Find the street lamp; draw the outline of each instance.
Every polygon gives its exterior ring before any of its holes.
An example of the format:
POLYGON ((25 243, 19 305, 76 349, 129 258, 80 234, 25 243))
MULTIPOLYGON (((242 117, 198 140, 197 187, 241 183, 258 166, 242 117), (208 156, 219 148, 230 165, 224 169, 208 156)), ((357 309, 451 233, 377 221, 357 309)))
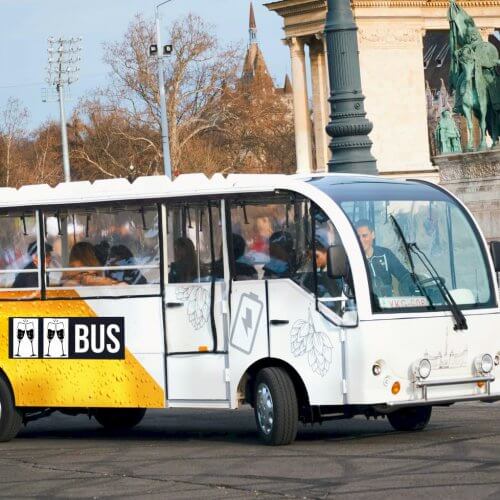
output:
POLYGON ((157 34, 156 55, 153 51, 153 44, 150 48, 150 55, 154 55, 157 57, 158 67, 159 94, 160 102, 161 124, 161 129, 163 156, 164 174, 171 179, 172 176, 172 172, 170 156, 169 137, 166 102, 166 98, 164 77, 163 56, 168 55, 172 52, 172 47, 168 45, 162 50, 161 37, 161 32, 159 8, 173 0, 166 0, 155 6, 156 30, 157 34))
POLYGON ((327 44, 330 90, 331 119, 325 130, 332 139, 329 146, 334 157, 327 163, 329 172, 360 173, 377 175, 376 159, 370 153, 372 143, 368 136, 373 126, 366 116, 364 108, 364 97, 362 93, 357 35, 357 28, 351 8, 350 0, 328 0, 328 10, 325 28, 325 36, 327 44))

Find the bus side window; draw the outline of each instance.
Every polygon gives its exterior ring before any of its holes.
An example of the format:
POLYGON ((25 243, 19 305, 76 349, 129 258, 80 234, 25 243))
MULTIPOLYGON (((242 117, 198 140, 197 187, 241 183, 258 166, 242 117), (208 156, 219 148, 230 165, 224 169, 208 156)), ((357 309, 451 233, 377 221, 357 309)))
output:
MULTIPOLYGON (((0 288, 32 289, 39 287, 38 271, 39 261, 39 256, 36 219, 34 211, 24 211, 20 212, 11 212, 0 215, 0 288)), ((51 248, 48 244, 46 252, 51 248)), ((46 258, 51 258, 49 252, 46 258)))
POLYGON ((217 202, 198 203, 176 205, 168 207, 168 231, 167 235, 168 255, 168 283, 186 283, 205 282, 217 279, 223 279, 222 250, 222 228, 220 208, 217 202))
POLYGON ((327 276, 327 262, 328 248, 333 245, 342 245, 340 237, 333 224, 321 209, 314 207, 312 211, 307 209, 307 205, 304 201, 304 207, 298 212, 300 224, 304 229, 299 237, 298 242, 303 250, 301 252, 302 260, 294 276, 294 280, 304 288, 317 295, 318 300, 340 316, 342 312, 342 303, 338 300, 342 295, 344 287, 349 284, 340 279, 333 279, 327 276))
POLYGON ((308 226, 304 216, 307 212, 307 204, 305 200, 287 197, 281 197, 278 202, 275 195, 272 202, 264 200, 260 203, 251 202, 233 203, 231 207, 231 218, 233 246, 233 267, 235 280, 258 279, 297 279, 297 274, 305 270, 299 271, 305 263, 305 257, 307 250, 307 236, 308 226))
POLYGON ((62 208, 45 214, 45 228, 49 239, 54 242, 54 257, 48 266, 49 278, 49 286, 96 286, 160 284, 159 259, 158 212, 156 205, 145 206, 139 205, 113 205, 98 207, 83 206, 72 210, 62 208))

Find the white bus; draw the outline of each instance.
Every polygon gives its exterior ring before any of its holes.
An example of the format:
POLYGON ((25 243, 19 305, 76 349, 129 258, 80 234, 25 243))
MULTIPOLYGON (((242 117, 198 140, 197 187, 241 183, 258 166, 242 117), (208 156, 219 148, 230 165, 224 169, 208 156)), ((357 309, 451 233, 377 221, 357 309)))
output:
POLYGON ((468 210, 453 196, 433 183, 344 175, 287 176, 281 175, 236 175, 207 177, 196 174, 181 176, 172 182, 164 177, 139 178, 132 184, 124 179, 66 183, 53 188, 43 185, 0 189, 0 440, 13 439, 22 424, 58 411, 68 414, 87 413, 107 428, 129 428, 139 423, 148 408, 204 408, 235 409, 245 403, 253 406, 259 435, 266 444, 278 445, 293 442, 299 422, 312 423, 358 415, 385 416, 396 430, 420 430, 428 423, 433 406, 448 406, 459 401, 499 401, 500 319, 496 273, 500 266, 500 248, 492 244, 493 256, 468 210))

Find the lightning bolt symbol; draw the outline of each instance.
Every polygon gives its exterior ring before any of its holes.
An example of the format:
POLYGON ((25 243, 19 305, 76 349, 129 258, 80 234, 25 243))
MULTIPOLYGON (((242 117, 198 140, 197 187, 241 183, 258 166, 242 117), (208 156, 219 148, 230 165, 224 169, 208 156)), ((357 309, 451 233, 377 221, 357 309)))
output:
POLYGON ((247 307, 245 317, 242 318, 242 322, 245 329, 246 335, 248 338, 249 334, 249 330, 251 329, 252 325, 252 311, 251 309, 247 307))

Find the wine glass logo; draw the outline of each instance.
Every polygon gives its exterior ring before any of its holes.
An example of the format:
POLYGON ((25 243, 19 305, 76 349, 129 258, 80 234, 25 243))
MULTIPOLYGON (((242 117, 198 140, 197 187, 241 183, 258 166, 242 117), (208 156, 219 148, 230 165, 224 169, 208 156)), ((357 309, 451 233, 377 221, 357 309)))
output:
POLYGON ((35 338, 35 321, 28 319, 19 319, 17 323, 16 332, 17 344, 17 348, 16 357, 36 357, 34 346, 35 338), (24 337, 29 341, 31 348, 31 354, 23 352, 27 349, 21 349, 21 347, 24 343, 24 337))
POLYGON ((51 350, 52 341, 57 337, 61 345, 61 355, 55 355, 57 357, 65 357, 66 355, 64 349, 64 342, 66 331, 64 322, 56 319, 52 319, 54 320, 48 322, 46 328, 46 337, 48 341, 47 350, 45 357, 51 357, 51 350))
POLYGON ((50 357, 50 349, 51 343, 54 338, 56 331, 56 327, 54 322, 49 322, 47 326, 47 333, 48 345, 47 350, 46 357, 50 357))
POLYGON ((31 357, 35 357, 36 356, 34 352, 33 346, 34 334, 34 323, 31 321, 29 321, 25 324, 26 328, 26 334, 28 339, 29 339, 31 346, 31 350, 32 352, 31 357))
POLYGON ((62 356, 64 357, 65 356, 64 349, 64 345, 65 331, 64 324, 61 322, 56 322, 58 321, 55 322, 57 338, 60 340, 62 352, 62 356))
POLYGON ((19 351, 21 342, 22 342, 26 333, 26 323, 24 322, 19 322, 17 326, 17 337, 18 343, 16 356, 20 357, 20 353, 19 351))

